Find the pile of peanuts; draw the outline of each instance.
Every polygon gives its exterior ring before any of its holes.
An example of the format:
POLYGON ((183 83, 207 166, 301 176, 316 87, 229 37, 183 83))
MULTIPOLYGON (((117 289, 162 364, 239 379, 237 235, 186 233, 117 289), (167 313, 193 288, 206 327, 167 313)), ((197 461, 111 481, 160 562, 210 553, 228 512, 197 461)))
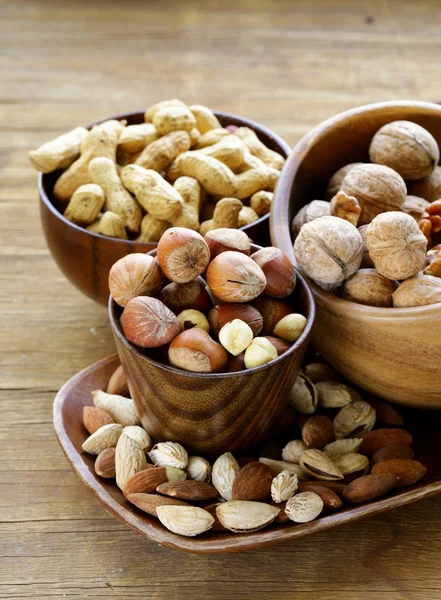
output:
POLYGON ((126 121, 107 120, 89 130, 79 127, 43 145, 28 155, 35 169, 44 173, 63 170, 55 183, 53 191, 56 204, 68 220, 93 232, 111 237, 146 242, 158 242, 162 234, 171 226, 185 227, 202 233, 219 228, 240 228, 252 223, 269 212, 274 189, 284 163, 284 157, 264 145, 251 128, 231 125, 224 128, 211 110, 201 105, 188 106, 178 99, 156 103, 145 112, 144 123, 127 126, 126 121))

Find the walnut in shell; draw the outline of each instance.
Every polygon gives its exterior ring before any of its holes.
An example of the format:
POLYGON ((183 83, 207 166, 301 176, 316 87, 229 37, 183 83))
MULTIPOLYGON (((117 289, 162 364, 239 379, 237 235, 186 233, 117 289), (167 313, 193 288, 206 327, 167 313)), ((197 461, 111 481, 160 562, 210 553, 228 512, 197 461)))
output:
POLYGON ((361 236, 355 227, 345 220, 331 216, 325 216, 304 225, 295 241, 294 252, 299 269, 324 289, 330 289, 334 286, 340 285, 359 268, 361 262, 363 250, 363 244, 361 236))
POLYGON ((393 280, 403 280, 413 276, 425 267, 426 261, 427 240, 412 217, 402 212, 389 212, 378 215, 370 224, 366 232, 366 239, 368 250, 377 271, 386 278, 393 280))
POLYGON ((379 214, 386 211, 400 210, 406 196, 407 192, 405 183, 403 179, 397 172, 386 166, 374 164, 362 164, 351 169, 345 178, 340 189, 350 196, 354 196, 359 202, 361 209, 361 214, 359 220, 359 225, 369 223, 379 214))
POLYGON ((366 239, 366 232, 369 225, 366 224, 359 227, 358 226, 358 230, 362 238, 363 242, 363 254, 361 264, 361 268, 373 268, 374 264, 370 256, 367 248, 366 239))
POLYGON ((359 270, 347 280, 344 283, 342 287, 342 297, 353 302, 371 306, 382 307, 392 307, 393 303, 392 299, 392 295, 398 287, 398 283, 387 278, 382 275, 375 269, 366 268, 359 270))
POLYGON ((326 199, 330 200, 334 197, 341 188, 342 183, 344 179, 348 173, 353 167, 364 164, 360 162, 354 162, 346 165, 342 167, 337 171, 334 174, 330 179, 328 183, 326 194, 326 199))
POLYGON ((299 233, 303 225, 323 216, 326 216, 330 214, 330 203, 322 200, 313 200, 312 202, 302 207, 293 220, 292 225, 292 231, 293 239, 295 239, 299 233))
POLYGON ((418 275, 403 282, 393 294, 393 306, 399 308, 421 306, 433 304, 441 302, 441 279, 430 275, 418 275))
POLYGON ((440 156, 439 147, 434 137, 424 128, 410 121, 395 121, 382 126, 372 139, 369 151, 370 158, 373 163, 385 165, 393 169, 405 179, 410 180, 417 180, 429 175, 438 163, 440 156))
POLYGON ((420 197, 411 195, 407 195, 401 209, 402 211, 411 216, 418 222, 422 217, 425 212, 426 208, 429 204, 428 201, 420 197))
POLYGON ((429 202, 435 201, 441 197, 441 166, 436 166, 432 173, 428 176, 422 179, 408 182, 408 194, 417 196, 423 198, 429 202))

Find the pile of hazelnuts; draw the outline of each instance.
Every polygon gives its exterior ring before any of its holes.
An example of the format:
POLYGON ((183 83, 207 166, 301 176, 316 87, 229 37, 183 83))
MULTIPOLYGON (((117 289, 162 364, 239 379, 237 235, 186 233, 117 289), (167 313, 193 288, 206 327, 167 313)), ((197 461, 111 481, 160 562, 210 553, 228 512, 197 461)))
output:
POLYGON ((288 349, 301 335, 306 325, 306 317, 294 312, 290 303, 283 301, 295 290, 296 276, 293 264, 283 252, 273 247, 263 248, 251 254, 250 240, 244 231, 222 228, 210 231, 204 237, 191 229, 172 227, 165 232, 158 243, 156 257, 146 254, 136 253, 125 256, 114 264, 109 275, 110 293, 115 302, 124 308, 120 321, 126 340, 143 349, 161 348, 167 350, 160 355, 173 367, 200 373, 232 372, 261 366, 273 360, 288 349))

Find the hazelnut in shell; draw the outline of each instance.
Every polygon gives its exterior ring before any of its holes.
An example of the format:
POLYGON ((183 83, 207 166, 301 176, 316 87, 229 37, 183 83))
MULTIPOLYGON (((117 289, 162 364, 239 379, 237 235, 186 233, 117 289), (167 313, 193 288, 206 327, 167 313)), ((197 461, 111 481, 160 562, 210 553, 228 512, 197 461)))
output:
POLYGON ((263 293, 267 296, 279 298, 284 298, 290 295, 294 290, 296 283, 296 276, 294 266, 286 254, 277 248, 273 247, 268 247, 258 250, 250 256, 262 270, 266 278, 267 283, 263 293))
POLYGON ((282 318, 292 313, 292 308, 285 302, 273 298, 265 297, 259 297, 252 302, 252 306, 259 312, 263 320, 263 325, 261 333, 265 336, 268 335, 272 335, 275 326, 282 318))
POLYGON ((263 337, 258 337, 253 339, 251 343, 245 351, 244 362, 247 369, 249 369, 261 366, 277 358, 278 354, 276 349, 270 341, 263 337))
POLYGON ((307 320, 303 315, 295 313, 291 313, 280 320, 275 327, 273 331, 274 335, 287 342, 295 342, 301 335, 306 326, 307 320))
POLYGON ((177 317, 182 331, 196 327, 200 328, 209 333, 210 327, 207 319, 203 313, 199 311, 192 309, 186 309, 180 313, 177 317))
POLYGON ((246 255, 250 255, 250 240, 247 234, 243 231, 237 229, 225 228, 219 228, 208 231, 205 235, 204 239, 208 245, 211 253, 211 259, 213 259, 222 252, 229 251, 233 251, 240 252, 246 255))
POLYGON ((403 308, 429 305, 441 302, 441 279, 430 275, 418 275, 402 282, 393 295, 393 305, 397 308, 403 308))
POLYGON ((407 180, 417 180, 430 175, 439 161, 440 153, 438 145, 435 139, 426 129, 411 121, 394 121, 381 127, 373 137, 369 150, 369 155, 372 162, 390 167, 407 180))
POLYGON ((426 261, 427 240, 412 217, 402 212, 387 212, 377 216, 369 225, 366 232, 366 241, 370 256, 374 263, 376 270, 385 277, 392 280, 403 280, 413 276, 425 267, 426 261))
POLYGON ((266 284, 266 279, 262 270, 250 257, 238 252, 227 251, 220 254, 209 263, 206 273, 206 279, 209 287, 214 295, 222 301, 227 302, 239 302, 244 303, 252 300, 258 297, 264 291, 266 284))
POLYGON ((169 348, 168 354, 170 365, 187 371, 191 371, 203 373, 215 373, 223 371, 227 363, 228 355, 222 345, 216 342, 203 330, 199 328, 192 328, 181 333, 174 338, 169 348))
POLYGON ((275 347, 277 352, 279 356, 285 352, 291 347, 289 343, 275 336, 272 336, 268 335, 266 336, 262 336, 266 339, 275 347))
POLYGON ((236 356, 229 356, 225 372, 237 372, 245 369, 244 357, 244 353, 241 353, 236 356))
POLYGON ((398 283, 383 276, 374 269, 368 268, 359 270, 347 280, 344 283, 342 287, 342 297, 353 302, 371 306, 382 307, 393 307, 392 295, 398 287, 398 283))
POLYGON ((130 300, 124 310, 121 319, 121 323, 123 331, 128 341, 138 346, 146 348, 155 348, 168 343, 180 333, 180 325, 178 320, 174 314, 166 305, 156 298, 145 296, 140 296, 130 300))
POLYGON ((247 324, 251 329, 255 337, 261 332, 263 324, 263 320, 258 310, 251 305, 239 303, 226 303, 224 304, 219 304, 209 311, 208 316, 208 320, 212 333, 217 335, 222 328, 228 323, 235 319, 239 319, 247 324))
POLYGON ((204 272, 210 261, 210 251, 206 242, 200 234, 192 230, 180 227, 172 227, 165 231, 158 243, 157 250, 157 259, 164 274, 168 279, 177 283, 188 283, 204 272))
POLYGON ((234 356, 236 356, 244 351, 249 346, 253 339, 253 331, 245 322, 239 319, 234 319, 222 327, 222 328, 219 332, 219 341, 226 350, 234 356))
POLYGON ((125 307, 131 299, 138 296, 154 296, 158 294, 161 288, 163 277, 162 272, 155 258, 146 254, 138 253, 133 253, 125 256, 117 261, 110 270, 109 275, 109 287, 112 298, 121 306, 125 307))
POLYGON ((329 290, 334 286, 338 286, 359 268, 363 253, 363 244, 361 236, 357 229, 347 221, 333 216, 322 217, 304 225, 294 243, 294 253, 299 269, 321 287, 329 290))
POLYGON ((395 171, 387 166, 374 164, 361 164, 351 169, 345 178, 342 184, 341 190, 349 196, 355 197, 358 201, 361 208, 361 212, 358 224, 361 225, 369 223, 379 214, 386 211, 395 211, 400 210, 407 194, 406 186, 402 177, 395 171))
POLYGON ((199 278, 187 283, 181 284, 173 282, 165 286, 160 293, 159 297, 161 301, 165 303, 173 312, 178 313, 184 310, 192 309, 205 312, 212 307, 212 302, 209 294, 205 288, 205 283, 199 278))

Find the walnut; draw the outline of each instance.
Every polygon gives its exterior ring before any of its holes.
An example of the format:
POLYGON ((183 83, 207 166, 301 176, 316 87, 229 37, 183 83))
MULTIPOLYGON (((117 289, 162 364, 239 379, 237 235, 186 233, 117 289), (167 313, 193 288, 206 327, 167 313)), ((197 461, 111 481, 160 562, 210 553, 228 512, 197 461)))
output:
POLYGON ((426 209, 429 204, 429 202, 424 199, 420 197, 411 195, 407 195, 403 204, 401 208, 402 211, 411 216, 418 222, 421 218, 426 209))
POLYGON ((313 200, 312 202, 302 207, 293 220, 292 225, 292 231, 293 239, 295 239, 299 233, 302 226, 306 223, 308 223, 320 217, 330 215, 330 203, 322 200, 313 200))
POLYGON ((429 263, 425 269, 424 274, 430 275, 441 278, 441 245, 437 245, 432 248, 427 254, 427 258, 429 263))
POLYGON ((393 302, 395 308, 400 308, 429 305, 441 302, 441 279, 428 275, 418 275, 403 282, 393 294, 393 302))
POLYGON ((332 287, 340 285, 360 267, 363 249, 363 244, 361 236, 355 227, 345 220, 332 216, 324 216, 303 225, 294 245, 294 254, 300 270, 323 288, 328 290, 332 287))
POLYGON ((358 222, 361 211, 360 205, 355 197, 349 196, 344 191, 339 191, 330 202, 330 214, 332 215, 346 220, 356 227, 358 222))
POLYGON ((393 292, 398 288, 398 282, 390 280, 381 275, 374 269, 361 269, 344 282, 342 289, 342 297, 351 301, 366 305, 380 307, 392 307, 393 304, 392 297, 393 292))
POLYGON ((407 180, 417 180, 430 175, 439 161, 440 153, 436 140, 426 129, 410 121, 395 121, 382 126, 372 139, 369 151, 369 155, 372 162, 390 167, 407 180))
POLYGON ((364 164, 360 162, 354 162, 346 165, 342 167, 337 171, 334 174, 329 180, 326 193, 326 197, 329 201, 334 197, 341 188, 342 183, 345 177, 352 168, 359 165, 364 164))
POLYGON ((424 268, 426 261, 427 240, 419 229, 418 225, 413 218, 403 212, 388 212, 379 215, 371 222, 366 231, 366 240, 369 253, 378 272, 389 279, 396 280, 406 279, 414 275, 424 268))
POLYGON ((361 264, 361 268, 373 268, 374 264, 369 254, 366 243, 366 232, 369 225, 367 224, 359 227, 358 226, 358 230, 362 238, 363 244, 363 254, 361 264))
POLYGON ((414 195, 423 198, 429 202, 433 202, 441 197, 441 167, 436 166, 432 173, 428 177, 415 181, 408 181, 408 194, 414 195))
POLYGON ((360 225, 368 223, 379 214, 386 211, 400 210, 407 193, 405 182, 401 176, 393 170, 386 166, 371 164, 362 164, 351 169, 343 181, 341 190, 350 196, 356 197, 361 207, 361 213, 359 221, 360 225))

